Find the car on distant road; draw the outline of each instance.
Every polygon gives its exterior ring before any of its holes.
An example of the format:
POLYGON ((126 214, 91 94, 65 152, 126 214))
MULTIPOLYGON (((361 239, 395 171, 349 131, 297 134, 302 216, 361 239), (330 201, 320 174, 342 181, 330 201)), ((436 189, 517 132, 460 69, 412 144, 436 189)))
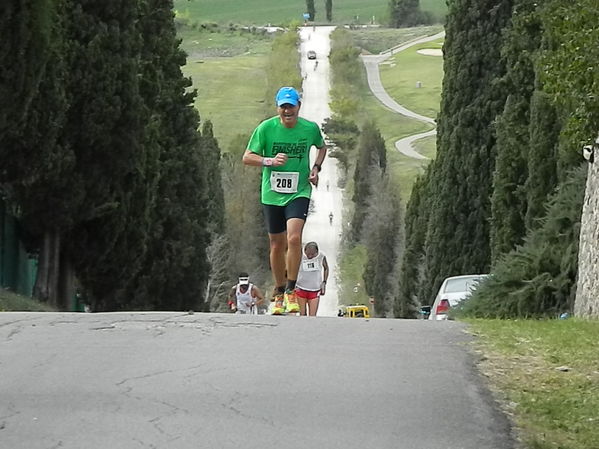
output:
POLYGON ((317 55, 315 51, 313 50, 309 50, 307 53, 307 58, 311 60, 313 60, 317 58, 317 55))
POLYGON ((430 310, 429 320, 446 320, 448 317, 449 310, 471 295, 481 281, 489 275, 484 274, 479 274, 475 275, 466 275, 449 277, 444 280, 435 298, 430 310))

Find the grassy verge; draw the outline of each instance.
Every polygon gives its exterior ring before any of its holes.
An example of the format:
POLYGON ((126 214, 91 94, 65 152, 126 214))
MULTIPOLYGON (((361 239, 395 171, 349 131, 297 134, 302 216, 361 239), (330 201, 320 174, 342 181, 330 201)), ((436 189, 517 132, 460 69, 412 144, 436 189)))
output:
POLYGON ((192 78, 194 87, 199 91, 194 105, 199 110, 202 121, 209 120, 214 124, 214 133, 223 151, 229 151, 231 143, 238 134, 251 132, 256 125, 269 113, 274 114, 272 105, 265 105, 264 98, 267 89, 266 70, 267 57, 260 55, 251 55, 232 58, 208 58, 201 61, 190 59, 184 69, 184 74, 192 78))
MULTIPOLYGON (((254 0, 250 1, 228 0, 175 0, 174 4, 178 14, 199 21, 205 22, 254 24, 259 25, 287 23, 292 20, 301 20, 306 7, 305 2, 296 0, 254 0)), ((333 22, 338 23, 352 23, 369 24, 374 17, 374 22, 378 24, 383 23, 387 20, 388 13, 388 0, 345 0, 333 2, 333 22)), ((430 13, 439 20, 446 14, 447 8, 445 0, 420 0, 421 9, 430 13)), ((317 23, 326 23, 324 2, 315 2, 317 23)))
POLYGON ((240 30, 231 30, 218 28, 202 29, 195 27, 180 25, 178 31, 178 36, 182 39, 181 48, 188 54, 190 59, 195 60, 207 57, 232 57, 250 54, 268 54, 273 40, 273 34, 262 32, 252 32, 240 30))
POLYGON ((355 44, 365 52, 375 54, 408 42, 421 37, 436 34, 443 30, 442 25, 433 25, 431 26, 404 28, 375 28, 350 30, 350 32, 355 44))
POLYGON ((440 40, 417 45, 401 52, 390 58, 380 65, 381 80, 388 94, 405 107, 413 111, 428 117, 435 118, 439 110, 443 75, 443 57, 419 54, 417 50, 428 49, 440 50, 444 41, 440 40))
POLYGON ((230 151, 230 147, 236 136, 241 133, 247 134, 272 111, 271 105, 265 105, 264 100, 267 89, 267 71, 268 58, 274 39, 273 34, 255 34, 236 31, 202 31, 183 25, 179 30, 179 35, 182 39, 181 47, 188 55, 187 64, 183 69, 184 74, 191 77, 194 87, 199 92, 194 104, 200 113, 202 121, 209 120, 213 123, 215 135, 223 151, 230 151))
POLYGON ((55 311, 54 309, 47 305, 31 298, 16 294, 0 287, 0 312, 3 311, 55 311))
MULTIPOLYGON (((254 0, 250 1, 228 0, 175 0, 174 5, 179 14, 203 21, 212 21, 220 23, 237 23, 263 25, 271 24, 276 25, 288 23, 292 20, 301 20, 306 8, 306 3, 295 0, 254 0)), ((355 21, 355 17, 359 16, 358 23, 368 23, 373 16, 378 23, 386 15, 388 0, 345 0, 341 2, 333 2, 333 18, 336 23, 351 23, 355 21)), ((324 2, 317 2, 315 21, 319 23, 326 23, 324 2)), ((433 0, 434 4, 443 0, 433 0)))
POLYGON ((537 321, 529 320, 468 320, 471 330, 478 338, 476 344, 484 356, 480 369, 489 379, 490 383, 503 403, 508 414, 512 416, 525 447, 531 449, 597 449, 599 440, 599 347, 597 343, 599 336, 599 322, 570 319, 537 321))

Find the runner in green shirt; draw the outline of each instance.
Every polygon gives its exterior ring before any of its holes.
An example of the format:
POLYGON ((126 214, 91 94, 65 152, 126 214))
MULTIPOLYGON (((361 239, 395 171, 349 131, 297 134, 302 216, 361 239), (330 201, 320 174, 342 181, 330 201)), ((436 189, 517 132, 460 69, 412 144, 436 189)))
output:
POLYGON ((312 185, 317 186, 322 163, 326 155, 326 149, 318 124, 298 116, 301 105, 299 93, 293 87, 282 87, 275 97, 278 115, 264 121, 254 130, 243 157, 244 165, 262 166, 262 178, 261 197, 270 243, 270 263, 275 285, 273 314, 294 313, 299 312, 299 306, 294 292, 302 253, 302 232, 307 217, 312 185), (313 145, 318 149, 314 164, 310 168, 310 150, 313 145))

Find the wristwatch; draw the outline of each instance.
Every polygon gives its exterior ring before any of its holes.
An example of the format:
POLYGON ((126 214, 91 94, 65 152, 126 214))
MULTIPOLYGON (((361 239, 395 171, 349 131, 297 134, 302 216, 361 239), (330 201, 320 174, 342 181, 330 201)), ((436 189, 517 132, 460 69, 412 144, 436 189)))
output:
POLYGON ((321 170, 321 165, 317 163, 315 163, 313 167, 313 168, 317 168, 319 173, 321 170))
POLYGON ((265 166, 272 166, 273 162, 273 159, 268 157, 264 157, 262 160, 262 165, 265 166))

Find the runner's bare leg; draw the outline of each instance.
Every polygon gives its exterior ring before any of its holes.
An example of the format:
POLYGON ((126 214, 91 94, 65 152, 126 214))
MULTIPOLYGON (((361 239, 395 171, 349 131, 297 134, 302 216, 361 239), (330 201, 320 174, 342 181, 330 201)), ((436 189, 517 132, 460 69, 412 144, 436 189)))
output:
POLYGON ((287 280, 285 272, 286 272, 286 261, 287 239, 287 235, 286 231, 281 233, 273 234, 269 233, 270 251, 270 261, 273 278, 275 284, 275 288, 285 286, 287 280))
POLYGON ((297 278, 302 255, 302 233, 305 222, 305 219, 295 218, 290 218, 287 222, 287 279, 295 281, 297 278))

